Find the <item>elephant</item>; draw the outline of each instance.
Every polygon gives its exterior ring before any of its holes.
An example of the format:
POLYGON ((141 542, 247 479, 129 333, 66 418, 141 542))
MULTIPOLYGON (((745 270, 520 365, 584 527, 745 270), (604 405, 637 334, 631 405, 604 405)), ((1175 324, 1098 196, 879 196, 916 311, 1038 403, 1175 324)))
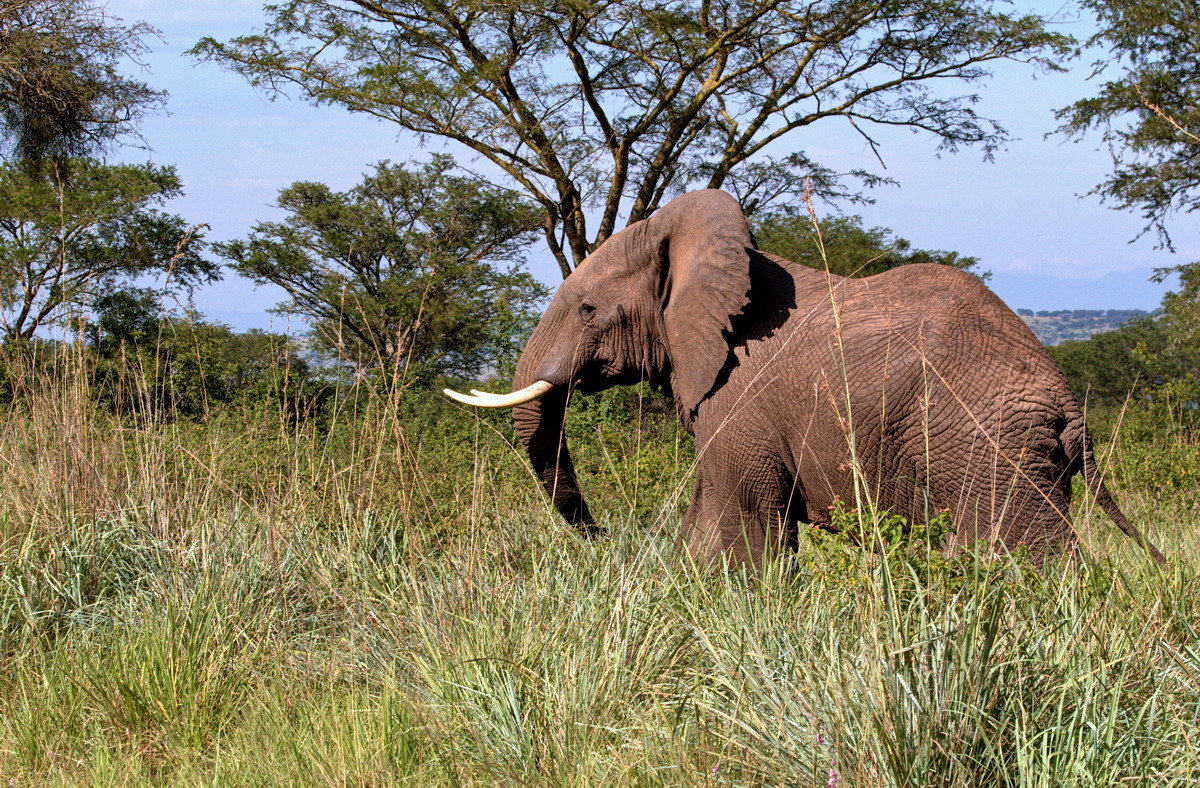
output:
POLYGON ((708 189, 685 193, 601 243, 559 287, 519 357, 511 394, 443 392, 456 400, 481 407, 509 407, 533 468, 562 518, 587 533, 598 529, 581 492, 562 429, 569 394, 647 381, 672 395, 683 426, 696 438, 696 479, 679 536, 695 559, 759 563, 770 553, 796 544, 801 525, 828 528, 835 501, 867 500, 877 508, 924 523, 934 511, 949 510, 955 527, 948 551, 984 539, 998 552, 1024 545, 1036 559, 1079 548, 1069 512, 1072 475, 1083 472, 1087 491, 1120 528, 1160 564, 1164 556, 1128 522, 1099 475, 1084 416, 1065 378, 1025 323, 975 276, 944 265, 914 263, 864 278, 845 278, 758 250, 739 203, 725 191, 708 189))

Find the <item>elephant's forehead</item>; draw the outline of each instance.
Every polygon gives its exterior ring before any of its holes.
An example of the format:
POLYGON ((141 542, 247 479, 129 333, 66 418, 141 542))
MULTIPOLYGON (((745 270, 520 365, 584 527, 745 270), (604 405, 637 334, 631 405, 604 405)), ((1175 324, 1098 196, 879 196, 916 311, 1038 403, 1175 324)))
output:
POLYGON ((578 299, 580 294, 580 268, 577 267, 567 280, 560 284, 553 296, 553 301, 558 302, 578 299))
POLYGON ((578 265, 572 277, 580 275, 594 279, 613 269, 614 265, 613 255, 603 246, 590 254, 578 265))
POLYGON ((596 251, 582 262, 575 271, 564 283, 563 287, 572 287, 570 292, 583 293, 610 286, 615 286, 626 282, 630 279, 631 271, 626 261, 616 258, 602 249, 596 251))

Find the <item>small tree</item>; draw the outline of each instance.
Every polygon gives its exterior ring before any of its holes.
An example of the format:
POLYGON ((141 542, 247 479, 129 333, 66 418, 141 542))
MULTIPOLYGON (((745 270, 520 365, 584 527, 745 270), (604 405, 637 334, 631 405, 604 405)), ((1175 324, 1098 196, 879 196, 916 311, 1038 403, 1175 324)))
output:
POLYGON ((41 327, 62 319, 74 309, 86 307, 96 296, 124 287, 143 276, 163 276, 161 292, 189 288, 218 278, 217 266, 200 256, 203 240, 179 217, 154 208, 182 191, 173 168, 148 165, 104 165, 88 160, 72 160, 69 185, 56 166, 33 172, 16 165, 0 166, 0 337, 6 340, 32 338, 41 327))
POLYGON ((1004 58, 1052 66, 1070 40, 1048 32, 1041 17, 1005 13, 1000 4, 978 0, 690 0, 686 2, 633 2, 629 0, 534 0, 520 4, 462 0, 288 0, 267 6, 269 20, 263 32, 222 43, 206 38, 193 51, 226 65, 274 93, 294 88, 314 103, 337 105, 389 121, 415 134, 460 143, 502 170, 542 211, 544 235, 564 275, 617 228, 617 222, 642 220, 673 194, 694 186, 726 187, 750 209, 800 194, 809 175, 828 193, 842 193, 837 174, 798 152, 774 158, 771 147, 801 128, 836 117, 875 148, 874 128, 898 126, 930 134, 945 151, 976 144, 989 153, 1007 139, 1003 128, 974 112, 975 94, 955 94, 949 85, 978 83, 989 75, 985 64, 1004 58))
POLYGON ((410 168, 383 162, 350 191, 337 192, 320 183, 298 182, 279 193, 278 205, 290 214, 284 221, 258 223, 247 240, 215 245, 216 251, 232 261, 234 269, 258 283, 278 284, 290 297, 277 310, 309 320, 319 345, 362 368, 383 368, 415 374, 477 375, 513 357, 524 333, 531 329, 546 289, 516 266, 539 221, 537 209, 508 192, 473 179, 449 174, 454 166, 450 157, 438 156, 422 166, 410 168))
POLYGON ((755 222, 755 235, 759 248, 814 268, 846 276, 868 276, 910 263, 932 263, 941 264, 978 274, 979 259, 947 251, 913 249, 910 241, 895 236, 890 229, 881 227, 865 228, 861 216, 841 216, 822 221, 820 239, 808 216, 795 214, 777 214, 755 222))
POLYGON ((145 53, 144 39, 157 33, 145 23, 128 26, 105 16, 101 4, 91 0, 0 0, 0 149, 31 165, 53 157, 62 166, 67 158, 95 155, 114 140, 135 133, 142 116, 162 105, 166 95, 122 73, 122 66, 145 53))

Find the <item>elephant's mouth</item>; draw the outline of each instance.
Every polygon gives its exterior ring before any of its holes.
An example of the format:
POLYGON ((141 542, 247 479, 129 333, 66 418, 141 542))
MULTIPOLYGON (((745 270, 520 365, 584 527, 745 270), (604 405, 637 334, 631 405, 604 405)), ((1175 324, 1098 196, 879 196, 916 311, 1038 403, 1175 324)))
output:
POLYGON ((509 408, 539 399, 550 391, 555 388, 555 384, 543 380, 539 380, 526 387, 508 394, 498 394, 472 389, 469 394, 463 394, 448 388, 442 390, 444 395, 461 403, 476 407, 489 408, 509 408))

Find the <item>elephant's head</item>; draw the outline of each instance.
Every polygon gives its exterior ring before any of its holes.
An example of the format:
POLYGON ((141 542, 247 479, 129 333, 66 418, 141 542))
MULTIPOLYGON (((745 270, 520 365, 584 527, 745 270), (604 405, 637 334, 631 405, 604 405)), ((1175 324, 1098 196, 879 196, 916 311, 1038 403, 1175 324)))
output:
POLYGON ((569 391, 595 392, 614 385, 647 380, 670 387, 685 424, 689 425, 699 404, 713 388, 729 358, 731 318, 742 311, 750 288, 749 251, 753 244, 747 222, 737 202, 724 191, 704 190, 680 196, 650 217, 615 234, 590 255, 558 289, 519 359, 512 395, 497 395, 474 391, 471 397, 447 390, 447 395, 468 404, 486 407, 513 407, 515 425, 535 470, 560 513, 572 524, 589 531, 593 522, 578 487, 575 472, 561 432, 569 391))

